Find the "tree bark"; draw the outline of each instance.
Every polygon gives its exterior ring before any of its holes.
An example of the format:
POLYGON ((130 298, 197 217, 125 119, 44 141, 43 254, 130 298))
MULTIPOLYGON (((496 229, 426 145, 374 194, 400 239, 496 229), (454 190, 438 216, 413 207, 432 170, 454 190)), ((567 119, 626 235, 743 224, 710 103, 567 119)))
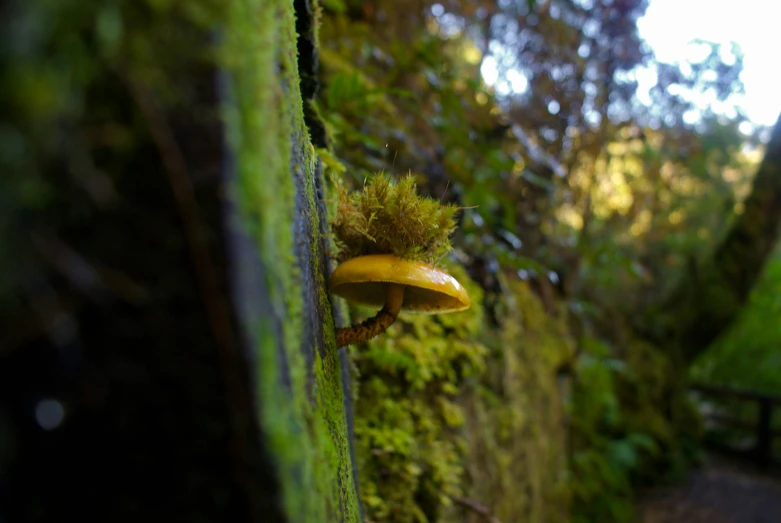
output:
POLYGON ((0 138, 0 371, 0 519, 4 521, 290 521, 361 521, 351 453, 350 386, 344 353, 335 347, 333 313, 327 290, 326 225, 322 173, 306 124, 316 125, 316 115, 302 111, 316 90, 316 31, 311 2, 275 0, 170 3, 88 1, 42 4, 20 0, 3 3, 0 21, 3 134, 0 138))

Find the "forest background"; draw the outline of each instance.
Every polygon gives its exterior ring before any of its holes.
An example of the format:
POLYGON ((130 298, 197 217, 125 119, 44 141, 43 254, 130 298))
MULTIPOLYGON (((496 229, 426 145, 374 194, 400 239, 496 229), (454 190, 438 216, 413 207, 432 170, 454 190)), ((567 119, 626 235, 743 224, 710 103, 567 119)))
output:
MULTIPOLYGON (((331 170, 358 187, 376 172, 413 173, 429 196, 466 207, 456 237, 456 256, 488 296, 507 294, 517 279, 531 287, 549 316, 563 318, 574 348, 571 354, 552 357, 560 387, 571 371, 573 392, 564 392, 571 431, 569 480, 549 480, 547 495, 566 482, 576 521, 628 521, 632 511, 631 490, 637 486, 680 479, 698 456, 699 420, 686 403, 683 385, 688 379, 772 393, 781 393, 778 344, 781 339, 780 251, 763 258, 776 238, 778 215, 761 211, 751 221, 770 221, 763 251, 754 251, 754 273, 761 276, 745 307, 739 293, 717 291, 709 272, 723 253, 737 216, 742 216, 770 129, 745 125, 747 117, 726 102, 741 91, 742 57, 738 48, 698 40, 700 60, 672 64, 658 61, 636 27, 648 3, 631 1, 471 2, 396 2, 392 5, 323 1, 320 91, 313 107, 324 123, 322 140, 334 149, 324 156, 331 170), (645 96, 638 91, 638 70, 655 70, 655 84, 645 96), (701 315, 703 294, 721 310, 701 315), (707 328, 680 335, 698 321, 712 324, 707 328)), ((362 492, 370 515, 379 521, 400 516, 388 492, 393 482, 378 471, 392 467, 371 449, 373 417, 389 415, 376 407, 360 411, 377 398, 358 399, 357 433, 363 461, 362 492)), ((378 367, 394 376, 410 363, 391 360, 382 342, 355 359, 370 391, 378 367)), ((524 482, 508 483, 500 490, 479 498, 488 505, 524 482)), ((508 357, 489 348, 485 359, 504 366, 508 357)), ((544 345, 525 349, 525 362, 540 358, 529 353, 554 350, 544 345)), ((486 313, 497 321, 493 301, 486 299, 486 313)), ((410 391, 396 392, 404 406, 410 391)), ((414 488, 403 504, 413 508, 414 488)), ((425 459, 421 470, 439 470, 425 459)), ((498 517, 513 518, 500 504, 498 517)))
MULTIPOLYGON (((748 126, 744 113, 720 110, 741 87, 742 56, 730 46, 698 41, 699 58, 687 63, 664 63, 640 38, 637 25, 648 4, 642 0, 361 1, 349 0, 190 0, 15 2, 2 6, 0 177, 0 515, 10 520, 57 521, 112 513, 112 521, 287 521, 623 523, 634 519, 634 493, 645 486, 680 481, 701 458, 705 426, 688 389, 691 380, 781 394, 781 250, 776 246, 781 218, 781 120, 772 129, 748 126), (463 207, 445 268, 467 287, 473 306, 466 312, 436 316, 403 315, 384 335, 358 346, 336 348, 333 329, 372 314, 329 295, 326 282, 337 250, 328 226, 336 217, 337 184, 354 191, 379 173, 414 176, 421 194, 463 207), (639 68, 654 71, 654 86, 639 96, 639 68)), ((724 403, 732 415, 750 417, 755 413, 724 403)))

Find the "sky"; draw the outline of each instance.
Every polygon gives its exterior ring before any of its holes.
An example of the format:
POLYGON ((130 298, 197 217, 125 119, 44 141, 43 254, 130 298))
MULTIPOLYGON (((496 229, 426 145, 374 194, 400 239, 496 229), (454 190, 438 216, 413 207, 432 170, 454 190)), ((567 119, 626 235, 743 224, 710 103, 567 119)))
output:
POLYGON ((781 61, 778 56, 781 51, 781 31, 778 27, 778 17, 781 13, 781 4, 764 0, 650 0, 646 15, 637 23, 641 37, 650 45, 659 60, 666 62, 685 61, 695 49, 687 44, 697 38, 714 42, 728 44, 733 41, 739 45, 744 55, 744 69, 741 77, 746 94, 735 98, 735 103, 744 110, 748 118, 756 125, 773 125, 781 112, 781 93, 778 66, 781 61))
MULTIPOLYGON (((670 63, 702 60, 702 47, 689 44, 696 39, 725 44, 723 49, 729 49, 732 42, 738 44, 744 56, 744 69, 741 76, 746 94, 734 96, 725 104, 715 103, 715 96, 693 98, 702 107, 711 106, 715 111, 731 115, 730 107, 739 107, 755 126, 773 125, 781 112, 781 90, 779 86, 777 64, 781 63, 778 56, 781 51, 781 31, 777 26, 778 16, 781 12, 781 3, 776 7, 776 0, 649 0, 649 5, 645 15, 638 22, 639 34, 651 47, 659 61, 670 63)), ((487 84, 495 86, 498 94, 506 95, 512 92, 525 92, 529 83, 521 72, 514 70, 507 71, 506 82, 498 80, 497 60, 489 55, 482 63, 481 72, 487 84)), ((652 69, 640 69, 636 71, 639 100, 650 102, 647 92, 657 81, 652 69)), ((749 125, 741 130, 748 133, 753 126, 749 125)), ((698 118, 694 113, 683 117, 698 118)), ((443 13, 445 9, 437 5, 431 11, 438 7, 443 13)))

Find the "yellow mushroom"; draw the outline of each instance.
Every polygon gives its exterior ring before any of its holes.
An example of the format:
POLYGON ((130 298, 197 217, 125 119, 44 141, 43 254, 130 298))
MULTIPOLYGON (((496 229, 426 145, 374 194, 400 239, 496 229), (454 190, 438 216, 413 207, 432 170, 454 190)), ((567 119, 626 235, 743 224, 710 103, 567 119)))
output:
POLYGON ((445 272, 423 262, 402 259, 390 254, 357 256, 339 265, 332 274, 330 281, 330 291, 353 303, 371 306, 383 306, 376 316, 352 327, 335 329, 338 347, 366 340, 381 334, 394 322, 401 310, 418 313, 433 314, 462 311, 469 308, 471 304, 467 293, 457 280, 445 272))

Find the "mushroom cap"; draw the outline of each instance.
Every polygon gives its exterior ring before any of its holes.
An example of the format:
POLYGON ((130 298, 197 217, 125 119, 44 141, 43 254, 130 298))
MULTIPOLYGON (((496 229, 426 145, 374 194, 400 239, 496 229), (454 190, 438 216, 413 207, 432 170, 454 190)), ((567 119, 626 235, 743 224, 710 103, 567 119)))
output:
POLYGON ((404 298, 402 306, 403 311, 432 314, 461 311, 469 308, 471 303, 467 292, 457 280, 445 272, 423 262, 402 259, 390 254, 380 254, 355 257, 339 265, 331 275, 329 288, 331 292, 352 302, 364 305, 381 306, 385 305, 387 284, 393 283, 405 286, 404 298))

